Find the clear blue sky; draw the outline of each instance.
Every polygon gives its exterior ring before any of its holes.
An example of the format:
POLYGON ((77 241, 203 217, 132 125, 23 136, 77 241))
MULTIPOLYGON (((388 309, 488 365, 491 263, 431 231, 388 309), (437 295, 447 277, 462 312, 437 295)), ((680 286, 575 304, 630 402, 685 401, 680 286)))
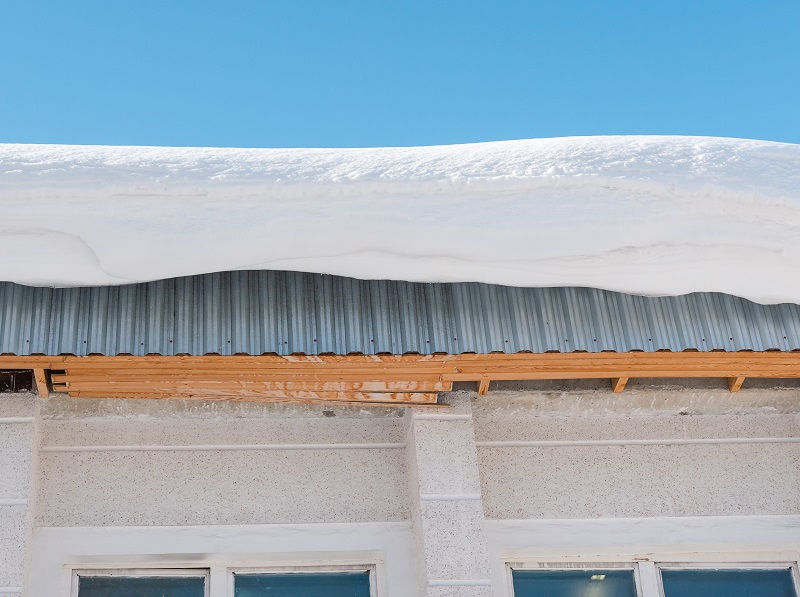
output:
POLYGON ((290 147, 442 144, 535 137, 610 134, 680 134, 734 136, 800 143, 800 0, 552 0, 548 1, 326 0, 183 0, 0 0, 0 142, 290 147))

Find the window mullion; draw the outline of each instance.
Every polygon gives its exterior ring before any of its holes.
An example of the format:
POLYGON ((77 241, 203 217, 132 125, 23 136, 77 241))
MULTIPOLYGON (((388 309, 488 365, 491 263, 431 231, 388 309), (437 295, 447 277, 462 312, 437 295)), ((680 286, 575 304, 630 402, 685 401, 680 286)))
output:
POLYGON ((210 567, 208 597, 232 597, 232 592, 229 596, 230 583, 229 580, 227 567, 220 565, 210 567))
POLYGON ((639 582, 641 591, 641 597, 664 597, 657 566, 652 562, 646 561, 640 561, 637 565, 639 582))

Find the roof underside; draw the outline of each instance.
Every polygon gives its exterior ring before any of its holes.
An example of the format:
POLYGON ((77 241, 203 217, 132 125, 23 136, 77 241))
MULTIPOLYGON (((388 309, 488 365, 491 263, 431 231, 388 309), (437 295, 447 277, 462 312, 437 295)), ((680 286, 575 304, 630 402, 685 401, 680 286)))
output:
POLYGON ((0 354, 148 355, 261 354, 432 354, 600 351, 769 350, 800 350, 800 304, 761 305, 736 297, 714 293, 698 293, 675 297, 643 297, 586 288, 515 288, 474 283, 431 284, 390 281, 365 281, 326 275, 267 271, 240 271, 195 276, 126 286, 54 289, 0 283, 0 354))

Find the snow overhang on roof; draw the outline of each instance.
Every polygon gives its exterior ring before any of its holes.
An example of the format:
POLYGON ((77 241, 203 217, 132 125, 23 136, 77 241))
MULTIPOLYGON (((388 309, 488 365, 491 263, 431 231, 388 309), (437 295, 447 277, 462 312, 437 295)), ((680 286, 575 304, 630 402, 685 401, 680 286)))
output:
POLYGON ((800 146, 759 141, 679 137, 584 137, 421 148, 344 149, 209 149, 1 145, 0 155, 0 280, 46 286, 111 285, 238 269, 293 270, 343 275, 357 278, 447 282, 468 281, 523 287, 573 286, 601 288, 637 294, 675 295, 693 292, 722 292, 763 303, 800 302, 800 146))

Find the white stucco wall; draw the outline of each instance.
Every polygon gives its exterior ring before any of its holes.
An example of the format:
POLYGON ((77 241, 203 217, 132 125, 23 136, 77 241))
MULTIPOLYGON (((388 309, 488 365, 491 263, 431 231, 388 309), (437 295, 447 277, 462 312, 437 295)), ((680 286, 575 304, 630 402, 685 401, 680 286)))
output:
POLYGON ((30 394, 0 394, 0 597, 20 595, 24 577, 29 530, 29 500, 32 484, 32 474, 35 438, 35 397, 30 394))
POLYGON ((58 419, 44 418, 41 425, 40 472, 36 526, 177 525, 367 522, 401 521, 409 519, 402 420, 396 417, 325 416, 309 410, 303 416, 267 417, 254 408, 249 417, 223 418, 214 413, 171 411, 142 416, 119 416, 101 409, 58 419))
POLYGON ((457 406, 448 411, 412 411, 229 404, 192 404, 175 401, 71 400, 59 396, 39 403, 31 395, 2 396, 0 432, 0 497, 17 502, 0 504, 0 585, 13 589, 22 585, 27 551, 30 596, 68 595, 69 566, 104 562, 109 565, 186 564, 223 567, 235 563, 363 561, 380 567, 379 597, 510 596, 505 567, 509 561, 587 557, 628 558, 651 552, 707 554, 709 558, 795 558, 800 549, 800 394, 799 388, 751 388, 734 395, 716 386, 636 386, 617 396, 606 389, 551 385, 543 388, 499 389, 482 398, 464 392, 447 397, 457 406))
POLYGON ((373 565, 376 569, 378 594, 390 597, 417 597, 415 554, 412 545, 411 522, 384 522, 380 523, 340 523, 245 525, 72 527, 42 527, 35 529, 29 596, 70 597, 71 570, 75 569, 108 568, 188 567, 221 570, 223 574, 213 576, 210 597, 226 597, 230 595, 224 572, 231 567, 373 565))
MULTIPOLYGON (((405 452, 406 426, 402 411, 387 409, 361 411, 357 409, 173 401, 77 400, 55 397, 42 402, 38 451, 39 469, 29 595, 69 595, 70 569, 95 566, 132 567, 172 565, 210 567, 327 563, 364 563, 377 566, 380 591, 390 597, 415 597, 416 587, 405 452)), ((212 596, 226 594, 226 587, 212 587, 212 596)))
POLYGON ((587 389, 581 384, 537 384, 545 389, 525 390, 521 383, 512 391, 496 391, 474 402, 474 423, 495 596, 512 596, 506 565, 521 562, 630 562, 638 559, 660 562, 797 562, 800 551, 800 393, 797 387, 744 389, 735 396, 709 382, 673 386, 637 384, 619 396, 605 389, 587 389))
POLYGON ((586 408, 576 412, 560 393, 496 393, 476 415, 476 436, 480 464, 484 510, 488 519, 557 519, 627 517, 750 515, 790 515, 800 513, 800 416, 792 412, 779 412, 769 399, 784 399, 784 392, 744 392, 740 398, 727 394, 727 408, 717 402, 723 389, 637 389, 607 402, 610 392, 575 392, 574 401, 584 400, 586 408))

